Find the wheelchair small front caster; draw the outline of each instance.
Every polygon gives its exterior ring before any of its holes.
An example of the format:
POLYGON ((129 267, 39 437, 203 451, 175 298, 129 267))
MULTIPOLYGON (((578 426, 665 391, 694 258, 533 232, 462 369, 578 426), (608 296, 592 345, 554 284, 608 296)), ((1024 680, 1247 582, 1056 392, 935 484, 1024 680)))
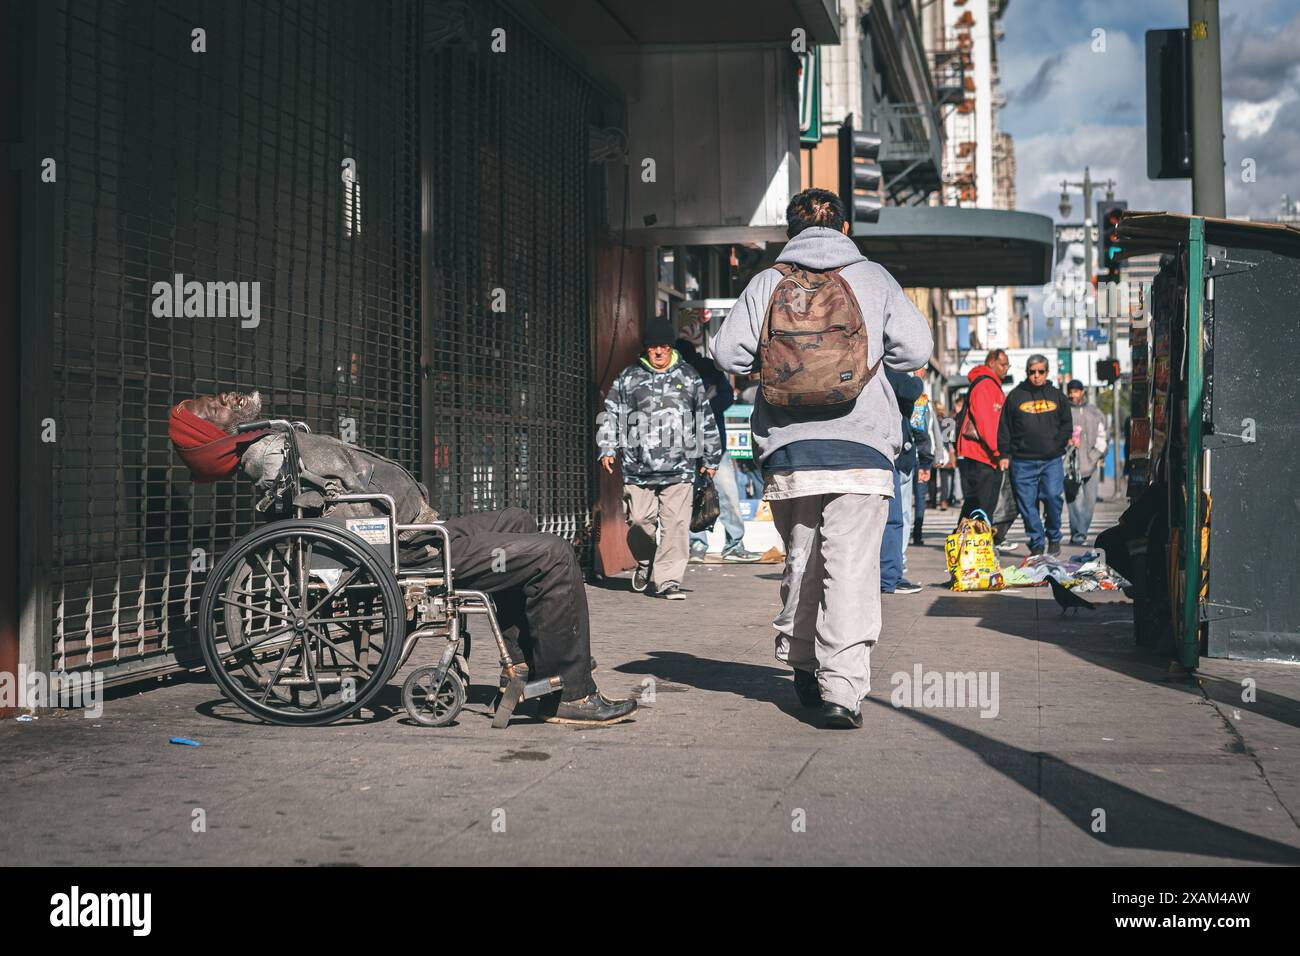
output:
POLYGON ((433 686, 438 670, 437 666, 422 666, 412 671, 403 684, 402 695, 403 704, 409 716, 420 725, 432 727, 447 726, 455 720, 466 702, 466 690, 464 682, 454 668, 448 668, 439 687, 433 686))

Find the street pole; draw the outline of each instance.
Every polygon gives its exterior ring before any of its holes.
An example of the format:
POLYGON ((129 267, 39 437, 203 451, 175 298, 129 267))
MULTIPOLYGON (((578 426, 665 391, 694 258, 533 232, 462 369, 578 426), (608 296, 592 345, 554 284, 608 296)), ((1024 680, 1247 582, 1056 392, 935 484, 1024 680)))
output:
MULTIPOLYGON (((1085 300, 1093 278, 1093 262, 1094 246, 1092 234, 1093 189, 1098 186, 1107 186, 1107 200, 1113 199, 1114 181, 1095 182, 1091 179, 1090 168, 1086 166, 1082 182, 1061 181, 1060 211, 1063 219, 1068 219, 1071 207, 1068 190, 1072 187, 1081 188, 1084 202, 1085 300)), ((1118 298, 1107 295, 1104 300, 1110 313, 1109 341, 1111 358, 1118 360, 1117 327, 1117 310, 1109 307, 1118 303, 1111 300, 1118 298)), ((1112 440, 1118 443, 1120 426, 1119 399, 1119 379, 1112 384, 1112 440)), ((1076 310, 1071 306, 1070 313, 1068 349, 1070 358, 1070 374, 1072 378, 1080 378, 1073 366, 1076 332, 1076 310)), ((1113 478, 1116 497, 1120 492, 1120 476, 1118 444, 1116 444, 1115 464, 1113 478)), ((1215 21, 1217 33, 1217 12, 1216 8, 1215 21)), ((1220 144, 1220 166, 1222 153, 1220 144)))
MULTIPOLYGON (((1060 211, 1063 219, 1068 219, 1072 207, 1069 201, 1069 188, 1081 188, 1084 202, 1084 225, 1085 271, 1084 302, 1087 303, 1087 294, 1092 285, 1094 245, 1092 235, 1093 223, 1092 216, 1093 204, 1092 195, 1094 188, 1104 185, 1107 189, 1107 199, 1113 198, 1114 180, 1095 182, 1091 179, 1089 167, 1085 166, 1083 182, 1062 181, 1060 211)), ((1071 376, 1077 377, 1076 371, 1073 367, 1076 329, 1075 321, 1076 313, 1072 307, 1070 314, 1068 350, 1070 354, 1071 376)))
MULTIPOLYGON (((1084 302, 1087 303, 1088 291, 1092 285, 1093 267, 1093 252, 1091 206, 1092 184, 1089 167, 1085 166, 1085 174, 1082 182, 1062 181, 1062 216, 1067 219, 1068 205, 1068 187, 1078 187, 1082 189, 1084 201, 1084 281, 1084 302)), ((1076 336, 1076 321, 1077 309, 1075 303, 1069 303, 1069 333, 1066 345, 1068 351, 1071 377, 1076 379, 1078 371, 1073 368, 1076 336)))
POLYGON ((1197 216, 1226 217, 1219 20, 1219 0, 1188 0, 1192 137, 1192 213, 1197 216))
MULTIPOLYGON (((1112 412, 1113 428, 1111 433, 1114 452, 1114 499, 1118 500, 1121 496, 1120 439, 1121 420, 1120 407, 1120 379, 1118 375, 1112 385, 1112 412)), ((1130 308, 1130 340, 1132 336, 1132 315, 1127 295, 1120 297, 1107 297, 1110 315, 1109 337, 1111 358, 1116 361, 1118 370, 1119 356, 1117 330, 1117 314, 1121 305, 1114 299, 1122 299, 1123 307, 1130 308)))
MULTIPOLYGON (((1083 195, 1085 266, 1085 278, 1084 301, 1087 302, 1089 290, 1092 286, 1094 271, 1094 246, 1092 236, 1092 207, 1091 200, 1092 184, 1089 167, 1085 166, 1085 173, 1081 184, 1083 195)), ((1072 379, 1078 377, 1077 371, 1072 367, 1076 348, 1076 333, 1072 311, 1070 338, 1068 345, 1070 360, 1070 371, 1072 379)), ((1088 319, 1085 314, 1085 324, 1088 319)))

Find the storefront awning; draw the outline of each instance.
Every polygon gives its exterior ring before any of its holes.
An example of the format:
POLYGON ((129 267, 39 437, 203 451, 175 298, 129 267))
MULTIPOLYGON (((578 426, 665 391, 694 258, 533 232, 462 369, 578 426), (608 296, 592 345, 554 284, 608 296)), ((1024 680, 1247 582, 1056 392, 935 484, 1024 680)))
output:
MULTIPOLYGON (((1169 212, 1127 211, 1122 214, 1118 230, 1121 247, 1120 259, 1152 253, 1171 253, 1187 243, 1190 214, 1169 212)), ((1211 244, 1242 245, 1254 248, 1271 248, 1288 256, 1300 256, 1300 230, 1292 224, 1209 217, 1204 217, 1206 242, 1211 244)))
POLYGON ((1050 281, 1055 238, 1053 221, 1047 216, 1019 211, 948 207, 888 207, 882 208, 878 223, 859 226, 852 235, 864 254, 886 267, 902 286, 928 288, 964 288, 980 286, 1041 285, 1050 281))
MULTIPOLYGON (((988 286, 1041 285, 1050 281, 1055 238, 1053 221, 1045 216, 1026 212, 949 207, 889 207, 882 209, 878 223, 860 226, 852 237, 865 255, 885 266, 903 287, 954 289, 988 286)), ((673 246, 745 244, 783 244, 786 240, 784 226, 700 226, 694 227, 631 229, 628 235, 628 244, 642 246, 673 246)))

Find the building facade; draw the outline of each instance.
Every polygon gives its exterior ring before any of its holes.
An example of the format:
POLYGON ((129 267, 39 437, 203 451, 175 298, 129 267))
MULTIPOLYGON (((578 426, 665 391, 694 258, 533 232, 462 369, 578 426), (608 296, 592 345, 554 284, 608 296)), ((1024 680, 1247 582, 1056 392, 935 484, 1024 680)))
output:
POLYGON ((754 238, 777 238, 787 198, 798 186, 795 28, 816 45, 837 41, 834 3, 773 3, 763 23, 745 23, 743 3, 723 3, 669 18, 629 2, 394 0, 364 12, 340 0, 271 0, 246 10, 211 0, 108 2, 14 0, 5 41, 23 69, 10 72, 5 147, 15 173, 15 307, 5 316, 16 367, 9 380, 18 414, 18 467, 7 478, 20 561, 0 611, 0 664, 52 673, 93 670, 116 684, 196 666, 195 617, 207 570, 255 523, 251 492, 234 480, 196 485, 172 451, 166 429, 171 407, 199 392, 258 388, 268 410, 390 456, 415 472, 445 515, 521 505, 605 571, 620 567, 621 505, 595 470, 594 417, 609 379, 639 351, 642 322, 673 297, 721 287, 755 256, 754 238), (161 309, 159 287, 228 282, 248 314, 161 309), (698 149, 704 137, 734 147, 724 166, 698 149))
MULTIPOLYGON (((948 204, 966 208, 1015 209, 1015 161, 1013 137, 998 128, 998 113, 1003 104, 997 54, 1001 19, 1010 0, 945 0, 934 5, 937 27, 928 34, 932 43, 954 51, 963 69, 963 98, 946 117, 947 145, 944 155, 944 200, 948 204)), ((982 285, 973 288, 951 289, 943 299, 944 350, 937 359, 947 375, 955 376, 968 353, 995 348, 1014 348, 1028 343, 1020 338, 1024 323, 1018 321, 1013 288, 982 285)))

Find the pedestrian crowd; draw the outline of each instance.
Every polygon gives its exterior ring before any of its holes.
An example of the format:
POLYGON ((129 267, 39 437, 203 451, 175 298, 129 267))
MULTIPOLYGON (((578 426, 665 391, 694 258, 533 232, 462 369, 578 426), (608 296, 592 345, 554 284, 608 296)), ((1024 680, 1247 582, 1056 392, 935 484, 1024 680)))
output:
POLYGON ((1104 417, 1075 380, 1063 392, 1049 381, 1046 356, 1030 356, 1025 381, 1006 391, 1010 368, 1006 351, 996 348, 968 375, 969 387, 946 408, 932 399, 924 382, 934 344, 928 322, 888 271, 864 257, 850 237, 843 204, 835 193, 811 188, 793 197, 787 210, 787 243, 772 265, 756 273, 707 343, 708 355, 677 336, 669 320, 658 316, 647 324, 642 355, 615 378, 606 398, 598 438, 600 464, 608 473, 621 466, 634 591, 680 601, 685 567, 708 552, 708 534, 691 530, 692 503, 701 485, 713 481, 723 528, 722 561, 753 561, 760 555, 745 548, 739 489, 758 481, 784 551, 774 655, 792 668, 794 691, 803 705, 819 710, 824 727, 860 727, 862 702, 870 688, 870 655, 881 634, 881 595, 919 593, 923 587, 906 577, 908 545, 921 545, 926 506, 943 512, 960 506, 959 521, 981 510, 993 526, 997 545, 1007 551, 1006 534, 1018 514, 1025 524, 1031 553, 1059 553, 1064 502, 1069 497, 1070 543, 1086 543, 1107 441, 1104 417), (754 409, 750 421, 755 466, 739 472, 727 452, 725 413, 738 395, 754 409))

